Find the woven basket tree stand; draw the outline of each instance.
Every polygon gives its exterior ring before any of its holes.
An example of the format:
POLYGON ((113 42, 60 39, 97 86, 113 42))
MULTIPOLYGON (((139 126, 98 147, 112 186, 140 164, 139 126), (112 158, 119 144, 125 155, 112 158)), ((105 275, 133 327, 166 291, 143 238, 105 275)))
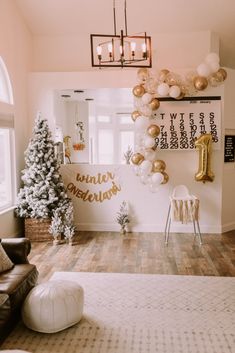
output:
POLYGON ((32 218, 25 218, 25 223, 24 221, 25 227, 25 237, 29 239, 31 241, 39 241, 37 242, 52 240, 52 236, 49 232, 49 227, 51 223, 51 219, 49 218, 38 218, 40 219, 32 218))

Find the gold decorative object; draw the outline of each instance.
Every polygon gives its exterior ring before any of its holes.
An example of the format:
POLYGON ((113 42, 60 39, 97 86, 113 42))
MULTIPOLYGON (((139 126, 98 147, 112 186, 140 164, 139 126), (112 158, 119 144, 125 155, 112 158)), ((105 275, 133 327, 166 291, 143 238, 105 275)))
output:
POLYGON ((172 72, 168 72, 165 78, 165 82, 170 86, 179 85, 180 83, 180 76, 172 72))
POLYGON ((121 191, 121 187, 115 180, 115 174, 109 171, 103 174, 99 173, 96 175, 83 174, 77 173, 75 180, 69 180, 66 186, 66 190, 70 193, 70 198, 77 198, 85 202, 94 203, 92 202, 97 202, 101 203, 114 197, 121 191), (101 184, 106 184, 108 183, 110 187, 99 189, 101 184), (93 187, 90 189, 88 184, 93 184, 93 187), (94 190, 94 187, 98 189, 94 190))
POLYGON ((227 77, 227 73, 225 69, 221 68, 217 71, 217 76, 218 74, 222 76, 223 80, 224 81, 227 77))
POLYGON ((65 159, 66 157, 71 165, 71 158, 70 160, 71 154, 69 143, 69 140, 72 138, 69 136, 65 136, 63 140, 63 141, 65 145, 65 159))
POLYGON ((218 74, 218 72, 217 73, 213 73, 208 79, 208 82, 211 87, 216 87, 222 83, 223 82, 223 78, 221 74, 218 74))
POLYGON ((201 91, 207 88, 208 84, 208 80, 204 77, 198 76, 194 79, 193 84, 194 82, 194 86, 197 90, 201 91))
POLYGON ((158 125, 153 124, 151 125, 147 128, 147 132, 152 138, 156 138, 160 133, 160 129, 158 125))
POLYGON ((161 172, 164 178, 164 179, 161 184, 165 184, 169 181, 169 177, 167 173, 164 171, 161 172))
POLYGON ((136 110, 132 112, 131 117, 134 122, 135 122, 136 119, 140 116, 141 116, 141 115, 139 111, 136 110))
POLYGON ((143 82, 144 82, 148 79, 149 75, 149 72, 147 68, 140 68, 139 70, 138 68, 137 75, 138 79, 142 81, 143 82))
POLYGON ((196 138, 195 145, 197 149, 198 147, 199 153, 199 167, 198 171, 195 175, 195 180, 204 182, 208 181, 212 182, 214 179, 214 174, 211 170, 211 163, 212 143, 212 135, 210 134, 202 134, 197 140, 196 138))
MULTIPOLYGON (((156 160, 156 150, 158 146, 163 148, 168 146, 161 146, 160 139, 157 138, 161 131, 160 126, 157 125, 159 116, 155 112, 160 106, 160 101, 165 99, 164 97, 169 97, 178 101, 184 99, 185 96, 195 96, 208 87, 215 87, 222 83, 227 77, 226 69, 220 68, 219 61, 219 56, 215 53, 209 53, 203 62, 194 70, 189 72, 184 77, 167 69, 161 69, 157 75, 145 68, 138 69, 138 83, 133 89, 135 109, 131 116, 135 124, 135 131, 139 134, 135 146, 136 150, 131 160, 136 166, 134 168, 136 175, 140 176, 141 182, 149 185, 150 191, 155 192, 160 184, 168 183, 169 177, 165 171, 166 165, 164 161, 160 160, 156 160)), ((204 181, 208 180, 212 181, 215 177, 210 168, 211 152, 211 136, 207 139, 207 135, 203 135, 203 137, 199 138, 195 144, 199 149, 199 170, 195 177, 198 180, 204 181)), ((161 109, 160 116, 164 114, 161 109)), ((163 132, 161 137, 165 136, 163 132)))
POLYGON ((159 73, 159 81, 161 82, 165 82, 166 77, 167 75, 170 71, 167 69, 162 69, 159 73))
POLYGON ((144 160, 144 156, 142 154, 138 153, 134 153, 131 158, 132 163, 136 165, 140 165, 143 161, 144 160))
POLYGON ((133 95, 137 97, 142 97, 145 92, 145 90, 143 86, 144 85, 136 85, 133 89, 133 95))
POLYGON ((160 106, 160 101, 156 98, 152 99, 152 100, 149 105, 150 105, 150 106, 153 111, 158 109, 160 106))
POLYGON ((166 163, 162 160, 155 160, 154 162, 153 160, 152 172, 162 172, 164 171, 166 167, 166 163))

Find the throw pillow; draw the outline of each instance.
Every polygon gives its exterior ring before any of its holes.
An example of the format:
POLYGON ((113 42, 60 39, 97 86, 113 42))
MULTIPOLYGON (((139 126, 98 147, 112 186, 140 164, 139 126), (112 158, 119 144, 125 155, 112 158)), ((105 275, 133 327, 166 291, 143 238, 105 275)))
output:
POLYGON ((14 265, 6 253, 1 244, 0 242, 0 273, 5 271, 11 269, 14 265))

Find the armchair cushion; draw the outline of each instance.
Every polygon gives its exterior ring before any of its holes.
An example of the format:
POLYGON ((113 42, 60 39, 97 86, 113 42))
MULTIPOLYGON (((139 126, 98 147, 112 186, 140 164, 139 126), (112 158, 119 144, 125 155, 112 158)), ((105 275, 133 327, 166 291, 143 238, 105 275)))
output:
POLYGON ((14 265, 10 258, 9 258, 7 254, 0 243, 0 273, 1 273, 5 271, 10 270, 14 265))
POLYGON ((30 252, 31 248, 31 244, 29 239, 25 238, 5 238, 0 240, 3 248, 7 254, 8 256, 14 264, 25 264, 29 263, 29 262, 27 257, 30 252))
POLYGON ((0 242, 2 248, 10 259, 9 261, 14 264, 11 268, 0 273, 0 344, 9 333, 20 318, 21 307, 28 293, 37 283, 38 272, 35 265, 29 263, 27 256, 30 252, 31 246, 29 239, 23 238, 2 238, 0 242))

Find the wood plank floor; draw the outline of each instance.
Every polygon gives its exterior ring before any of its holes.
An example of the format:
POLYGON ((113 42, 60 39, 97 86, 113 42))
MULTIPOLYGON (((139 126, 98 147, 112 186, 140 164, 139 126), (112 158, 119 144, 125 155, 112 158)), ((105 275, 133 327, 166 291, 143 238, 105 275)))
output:
POLYGON ((113 272, 136 273, 189 275, 222 276, 235 276, 235 231, 219 235, 203 235, 203 245, 199 246, 197 239, 191 234, 170 234, 169 245, 165 247, 163 234, 147 233, 129 233, 122 235, 116 232, 81 232, 76 236, 74 245, 62 244, 53 246, 51 242, 32 243, 32 249, 29 257, 30 261, 36 265, 39 271, 39 282, 49 279, 54 271, 74 271, 97 272, 113 272))

